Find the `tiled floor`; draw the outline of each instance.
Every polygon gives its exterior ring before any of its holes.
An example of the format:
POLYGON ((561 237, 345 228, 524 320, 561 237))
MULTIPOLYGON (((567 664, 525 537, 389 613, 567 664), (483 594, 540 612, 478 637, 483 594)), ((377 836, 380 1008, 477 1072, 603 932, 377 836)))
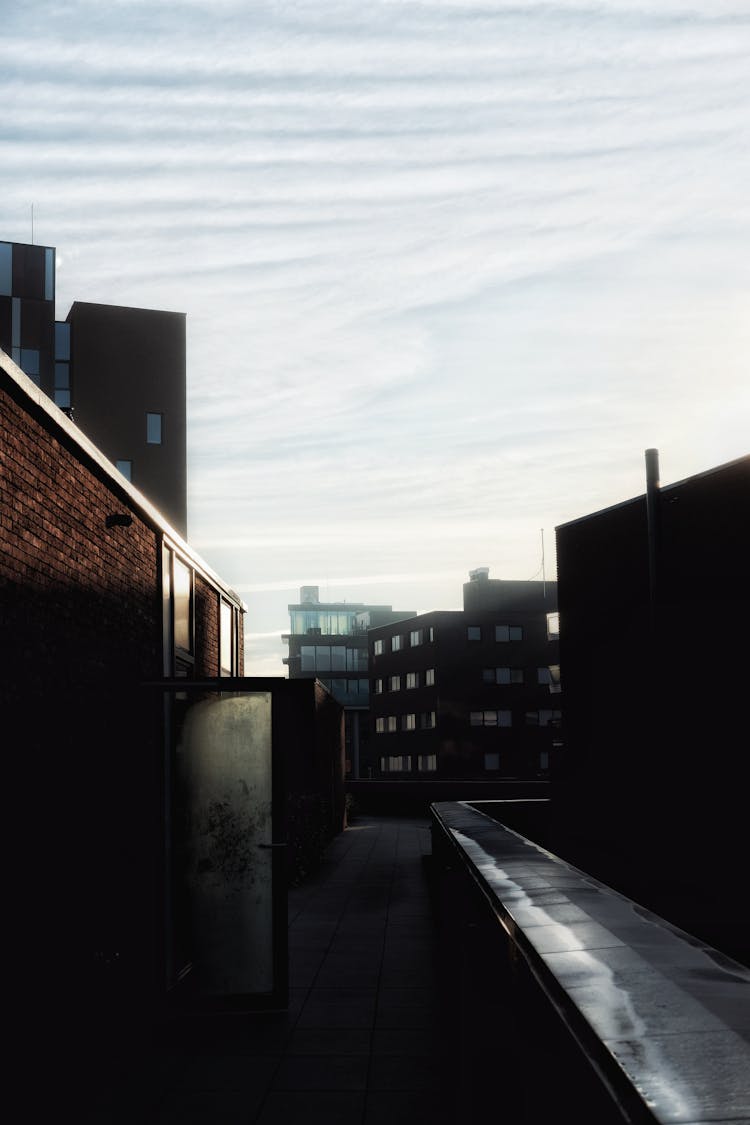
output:
POLYGON ((288 1012, 197 1017, 161 1050, 143 1075, 123 1074, 118 1095, 88 1118, 97 1123, 147 1122, 156 1125, 338 1125, 442 1124, 443 1096, 437 1050, 434 930, 422 857, 431 852, 428 820, 360 818, 330 846, 321 869, 289 898, 290 1005, 288 1012))

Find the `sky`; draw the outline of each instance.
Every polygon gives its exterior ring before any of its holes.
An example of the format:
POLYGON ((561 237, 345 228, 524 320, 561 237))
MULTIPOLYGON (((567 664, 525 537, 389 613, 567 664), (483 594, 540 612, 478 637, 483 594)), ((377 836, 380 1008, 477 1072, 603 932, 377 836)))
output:
POLYGON ((73 299, 184 311, 188 346, 188 541, 246 601, 246 673, 283 675, 288 611, 302 584, 319 585, 323 600, 374 602, 414 611, 460 608, 469 569, 488 565, 491 578, 555 578, 555 526, 645 491, 644 449, 658 447, 664 484, 750 453, 750 5, 747 0, 366 0, 107 0, 27 0, 4 6, 0 47, 0 239, 29 242, 33 241, 57 247, 57 317, 64 318, 73 299))

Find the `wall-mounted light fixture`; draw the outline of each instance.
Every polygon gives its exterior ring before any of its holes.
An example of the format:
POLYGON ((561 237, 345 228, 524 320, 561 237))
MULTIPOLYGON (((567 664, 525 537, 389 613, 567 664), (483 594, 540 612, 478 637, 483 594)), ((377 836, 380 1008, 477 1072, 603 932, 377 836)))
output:
POLYGON ((117 526, 128 527, 133 523, 132 518, 129 514, 123 513, 114 513, 107 516, 105 522, 107 529, 117 526))

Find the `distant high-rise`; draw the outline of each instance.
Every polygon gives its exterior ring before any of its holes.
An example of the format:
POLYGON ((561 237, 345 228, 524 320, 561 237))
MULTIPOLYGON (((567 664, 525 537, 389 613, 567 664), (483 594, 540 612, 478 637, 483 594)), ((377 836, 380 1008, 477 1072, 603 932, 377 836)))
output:
POLYGON ((55 322, 55 248, 0 242, 0 346, 22 369, 83 431, 184 537, 187 527, 185 314, 81 302, 74 302, 65 321, 55 322))
POLYGON ((289 669, 289 678, 319 678, 345 710, 347 772, 356 777, 360 776, 360 764, 366 756, 369 739, 369 700, 368 629, 413 616, 414 611, 394 611, 391 606, 346 602, 320 602, 318 586, 303 586, 300 590, 300 602, 289 606, 291 630, 281 638, 288 644, 288 657, 283 658, 289 669))

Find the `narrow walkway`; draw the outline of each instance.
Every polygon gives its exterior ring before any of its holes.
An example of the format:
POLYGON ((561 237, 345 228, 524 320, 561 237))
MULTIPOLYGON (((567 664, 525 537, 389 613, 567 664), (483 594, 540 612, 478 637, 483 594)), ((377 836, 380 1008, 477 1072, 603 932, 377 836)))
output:
POLYGON ((85 1120, 102 1125, 149 1122, 158 1125, 279 1125, 438 1125, 442 1122, 436 1012, 434 928, 422 858, 432 851, 428 819, 361 818, 331 843, 321 868, 289 897, 290 1003, 288 1012, 195 1017, 180 1027, 180 1039, 162 1045, 144 1077, 123 1073, 119 1096, 85 1120))

